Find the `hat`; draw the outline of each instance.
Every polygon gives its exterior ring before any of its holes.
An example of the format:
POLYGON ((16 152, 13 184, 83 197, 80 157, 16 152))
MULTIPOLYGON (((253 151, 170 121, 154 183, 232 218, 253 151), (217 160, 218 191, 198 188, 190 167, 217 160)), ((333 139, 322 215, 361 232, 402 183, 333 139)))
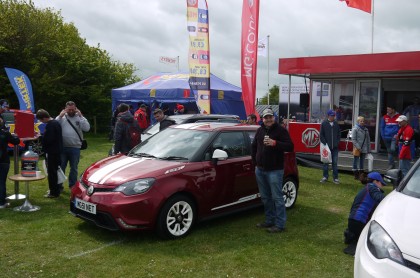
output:
POLYGON ((369 173, 367 177, 373 180, 376 180, 382 183, 384 186, 387 185, 384 181, 381 175, 377 172, 372 172, 370 173, 369 173))
POLYGON ((400 115, 396 121, 398 122, 407 121, 408 121, 406 116, 404 115, 400 115))
POLYGON ((160 113, 160 112, 163 113, 163 111, 161 109, 157 108, 153 111, 153 114, 160 113))
POLYGON ((181 110, 184 109, 184 106, 180 104, 177 104, 176 107, 177 110, 181 110))
POLYGON ((265 116, 273 116, 274 114, 272 110, 268 108, 264 110, 262 114, 263 119, 265 116))
POLYGON ((336 116, 336 112, 334 110, 330 109, 329 111, 328 109, 327 115, 330 116, 336 116))
POLYGON ((9 108, 9 105, 7 101, 8 100, 2 99, 0 101, 0 107, 4 109, 5 108, 9 108))

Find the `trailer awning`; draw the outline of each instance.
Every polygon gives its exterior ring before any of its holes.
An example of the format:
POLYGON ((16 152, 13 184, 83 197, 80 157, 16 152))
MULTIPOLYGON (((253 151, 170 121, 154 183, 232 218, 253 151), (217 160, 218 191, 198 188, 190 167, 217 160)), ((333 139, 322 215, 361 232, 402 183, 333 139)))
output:
POLYGON ((279 58, 279 74, 286 74, 291 75, 312 77, 317 76, 359 76, 369 75, 369 77, 376 76, 399 76, 404 75, 408 76, 415 75, 420 75, 420 51, 414 52, 405 52, 383 53, 351 55, 329 56, 308 57, 288 58, 279 58))

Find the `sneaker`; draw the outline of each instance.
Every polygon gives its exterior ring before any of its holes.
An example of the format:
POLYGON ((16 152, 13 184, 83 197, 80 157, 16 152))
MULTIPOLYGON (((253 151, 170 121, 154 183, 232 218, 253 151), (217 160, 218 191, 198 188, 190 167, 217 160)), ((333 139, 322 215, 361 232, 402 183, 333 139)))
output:
POLYGON ((4 205, 0 205, 0 209, 2 209, 10 207, 10 203, 5 203, 4 205))
POLYGON ((267 228, 267 232, 272 233, 280 233, 285 231, 285 229, 283 228, 279 228, 275 226, 271 226, 273 227, 267 228))
POLYGON ((261 223, 256 224, 256 227, 259 228, 269 228, 274 226, 275 225, 271 224, 268 223, 263 222, 261 223))
POLYGON ((324 183, 328 181, 328 178, 324 177, 320 180, 320 183, 324 183))
POLYGON ((47 194, 43 196, 46 198, 58 198, 59 196, 60 195, 55 195, 47 194))
POLYGON ((339 179, 334 179, 333 182, 335 184, 340 184, 339 179))

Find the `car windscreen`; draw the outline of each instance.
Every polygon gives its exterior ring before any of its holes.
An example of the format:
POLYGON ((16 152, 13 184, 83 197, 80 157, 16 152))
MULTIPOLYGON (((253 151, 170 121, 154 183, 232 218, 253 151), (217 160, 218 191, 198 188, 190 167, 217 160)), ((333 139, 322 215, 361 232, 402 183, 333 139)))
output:
POLYGON ((137 156, 152 157, 170 160, 190 160, 207 140, 211 135, 211 133, 203 131, 182 129, 170 128, 166 129, 145 141, 133 149, 129 154, 131 156, 137 156))
POLYGON ((417 167, 416 171, 413 174, 407 182, 405 186, 402 191, 402 193, 416 198, 420 198, 420 167, 417 167))

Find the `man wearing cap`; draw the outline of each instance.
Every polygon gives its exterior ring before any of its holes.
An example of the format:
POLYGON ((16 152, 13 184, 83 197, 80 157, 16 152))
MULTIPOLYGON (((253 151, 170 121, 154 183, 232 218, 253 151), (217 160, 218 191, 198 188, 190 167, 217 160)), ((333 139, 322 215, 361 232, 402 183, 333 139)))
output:
MULTIPOLYGON (((322 122, 320 130, 320 140, 323 145, 327 144, 331 152, 332 162, 333 177, 333 181, 335 184, 339 184, 338 173, 338 168, 337 164, 338 160, 338 150, 340 139, 340 128, 335 118, 336 114, 334 110, 330 109, 327 113, 327 119, 322 122)), ((324 162, 323 167, 323 177, 319 182, 324 183, 328 180, 329 174, 329 164, 324 162)))
POLYGON ((396 155, 396 151, 395 136, 398 132, 399 128, 397 120, 399 116, 394 107, 389 104, 386 109, 387 110, 387 114, 383 116, 381 121, 380 128, 381 136, 385 144, 388 155, 388 170, 394 168, 395 168, 395 161, 394 156, 396 155))
POLYGON ((150 122, 148 121, 147 112, 147 105, 143 103, 142 102, 139 106, 138 110, 134 113, 134 118, 138 123, 142 132, 149 126, 150 122))
POLYGON ((367 179, 368 183, 364 188, 360 190, 354 199, 348 219, 348 227, 344 233, 345 242, 349 246, 342 251, 345 253, 354 256, 357 244, 357 242, 364 227, 371 217, 374 211, 378 205, 385 197, 384 191, 381 188, 387 184, 383 180, 382 176, 377 172, 372 172, 368 174, 367 179))
POLYGON ((410 168, 410 163, 414 155, 415 149, 415 145, 413 141, 414 131, 412 127, 408 124, 408 120, 406 116, 400 115, 396 121, 399 123, 400 128, 396 136, 396 139, 398 143, 399 149, 399 167, 402 173, 403 177, 406 175, 410 168))
POLYGON ((255 167, 256 178, 262 202, 264 206, 265 218, 264 222, 257 224, 257 228, 266 228, 268 232, 273 233, 284 232, 286 221, 286 212, 282 188, 282 184, 284 172, 284 152, 289 152, 293 151, 294 147, 289 134, 287 130, 278 124, 275 120, 274 114, 271 109, 264 109, 262 116, 263 122, 262 126, 258 128, 252 143, 252 160, 255 167))
POLYGON ((159 130, 160 132, 171 125, 175 124, 175 121, 173 120, 168 119, 166 115, 164 115, 163 111, 160 109, 158 108, 153 111, 153 114, 156 121, 160 123, 159 130))

